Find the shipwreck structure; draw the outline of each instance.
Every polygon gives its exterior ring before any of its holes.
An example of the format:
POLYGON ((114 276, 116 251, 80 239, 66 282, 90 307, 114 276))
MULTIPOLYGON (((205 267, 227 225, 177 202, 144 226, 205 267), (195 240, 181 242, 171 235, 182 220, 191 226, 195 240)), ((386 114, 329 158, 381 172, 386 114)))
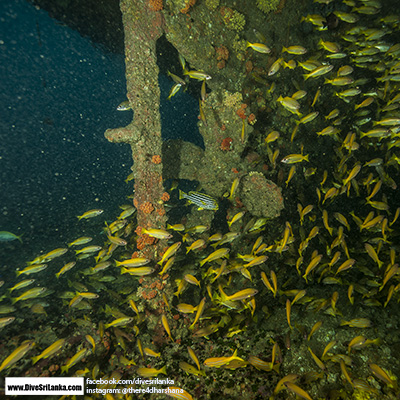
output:
MULTIPOLYGON (((279 188, 259 171, 254 170, 256 156, 244 153, 256 119, 247 107, 242 95, 243 85, 246 79, 245 60, 237 56, 228 65, 229 51, 222 43, 215 42, 217 28, 226 31, 226 26, 219 27, 219 18, 235 27, 225 16, 238 17, 231 10, 223 9, 221 16, 213 13, 203 4, 191 8, 191 2, 180 2, 186 6, 180 9, 174 2, 169 2, 169 10, 162 10, 162 2, 143 0, 124 0, 120 2, 125 36, 125 48, 127 95, 134 114, 132 122, 127 126, 106 131, 105 135, 109 142, 130 144, 132 150, 134 181, 134 204, 137 208, 138 236, 137 246, 144 256, 154 259, 160 249, 153 245, 154 239, 142 234, 142 228, 164 228, 167 220, 164 204, 170 198, 163 185, 164 179, 186 179, 199 182, 208 194, 218 198, 229 190, 234 180, 239 178, 241 183, 232 203, 233 208, 246 207, 253 215, 271 218, 278 216, 283 206, 283 200, 279 188), (197 124, 204 141, 204 149, 184 141, 170 141, 163 143, 161 134, 160 101, 160 90, 158 84, 159 69, 157 65, 156 42, 164 34, 192 69, 206 72, 213 78, 206 83, 211 91, 200 105, 202 117, 197 124), (234 83, 230 77, 234 73, 234 83)), ((192 222, 211 223, 213 212, 207 211, 193 218, 192 222)), ((236 32, 228 30, 228 34, 236 38, 236 32)), ((247 50, 242 46, 238 51, 238 55, 247 50)), ((238 47, 241 42, 235 38, 238 47)))

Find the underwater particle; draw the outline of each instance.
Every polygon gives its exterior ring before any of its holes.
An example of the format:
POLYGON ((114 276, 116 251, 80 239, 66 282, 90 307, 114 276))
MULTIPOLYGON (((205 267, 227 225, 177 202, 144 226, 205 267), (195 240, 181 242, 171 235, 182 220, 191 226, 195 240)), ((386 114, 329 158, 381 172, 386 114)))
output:
POLYGON ((267 13, 274 11, 277 9, 280 2, 280 0, 257 0, 256 2, 257 6, 262 12, 267 13))
POLYGON ((229 30, 233 30, 239 32, 240 32, 244 29, 246 22, 244 15, 235 10, 232 9, 227 7, 221 7, 220 11, 224 22, 226 26, 229 30))
POLYGON ((154 209, 153 205, 149 202, 143 202, 139 207, 142 212, 146 214, 150 214, 154 209))
POLYGON ((161 156, 159 155, 156 155, 152 156, 152 163, 156 164, 160 164, 162 161, 161 156))
POLYGON ((212 11, 214 11, 219 5, 220 1, 218 0, 205 0, 205 4, 208 9, 212 11))
POLYGON ((162 0, 149 0, 149 8, 154 11, 159 11, 163 9, 163 4, 162 0))
POLYGON ((228 151, 232 150, 232 145, 233 139, 229 137, 226 138, 222 140, 224 141, 221 142, 220 149, 223 151, 228 151))
POLYGON ((261 217, 272 218, 278 217, 280 215, 280 211, 284 208, 283 199, 281 193, 281 189, 274 183, 266 179, 262 173, 253 171, 241 179, 241 187, 239 196, 242 202, 248 211, 255 216, 261 217))

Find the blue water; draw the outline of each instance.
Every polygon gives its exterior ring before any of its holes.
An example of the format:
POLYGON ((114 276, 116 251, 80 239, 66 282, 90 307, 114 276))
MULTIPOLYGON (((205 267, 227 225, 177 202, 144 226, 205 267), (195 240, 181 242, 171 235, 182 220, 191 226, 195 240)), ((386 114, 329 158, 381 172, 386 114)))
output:
MULTIPOLYGON (((116 112, 116 106, 126 98, 126 90, 124 56, 107 52, 72 30, 50 18, 46 12, 35 8, 24 0, 2 0, 0 4, 0 77, 0 106, 2 111, 0 122, 0 229, 23 235, 23 246, 18 241, 0 246, 3 263, 12 261, 17 253, 21 260, 31 259, 41 250, 48 251, 83 234, 98 234, 103 226, 104 219, 112 220, 120 211, 117 206, 127 202, 126 198, 132 191, 132 182, 128 185, 123 181, 130 172, 131 151, 128 145, 111 144, 103 137, 106 129, 126 125, 132 120, 132 112, 116 112), (76 216, 92 208, 104 208, 103 219, 78 223, 76 216)), ((163 139, 195 136, 198 111, 197 100, 182 92, 162 108, 163 139)), ((165 76, 160 79, 163 102, 168 95, 172 82, 165 76)))
POLYGON ((170 101, 166 100, 174 83, 170 78, 165 75, 160 74, 159 79, 159 84, 161 92, 161 96, 160 111, 162 123, 162 135, 164 140, 173 139, 184 139, 185 141, 189 141, 204 149, 204 143, 202 137, 199 132, 197 125, 199 113, 199 106, 198 99, 185 93, 182 87, 178 92, 170 101))

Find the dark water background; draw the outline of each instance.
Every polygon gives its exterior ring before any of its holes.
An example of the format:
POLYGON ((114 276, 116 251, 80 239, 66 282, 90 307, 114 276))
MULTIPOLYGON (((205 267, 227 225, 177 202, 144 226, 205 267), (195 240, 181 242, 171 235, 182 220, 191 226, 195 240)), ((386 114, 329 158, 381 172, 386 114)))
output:
MULTIPOLYGON (((133 112, 118 112, 115 107, 126 98, 124 55, 109 52, 48 16, 45 11, 37 9, 23 0, 1 0, 0 5, 0 110, 0 230, 10 231, 18 235, 23 234, 23 245, 17 241, 6 243, 0 241, 0 270, 7 267, 14 268, 38 255, 42 251, 47 252, 82 235, 98 235, 104 225, 103 220, 113 220, 120 212, 118 206, 127 202, 126 198, 132 191, 132 182, 127 185, 124 181, 130 172, 131 158, 129 145, 110 144, 104 137, 105 129, 127 125, 131 120, 133 112), (76 216, 92 208, 104 208, 103 218, 78 222, 76 216)), ((197 99, 185 93, 179 93, 170 103, 165 100, 173 83, 167 76, 160 76, 164 138, 185 137, 190 140, 196 129, 198 106, 197 99)))

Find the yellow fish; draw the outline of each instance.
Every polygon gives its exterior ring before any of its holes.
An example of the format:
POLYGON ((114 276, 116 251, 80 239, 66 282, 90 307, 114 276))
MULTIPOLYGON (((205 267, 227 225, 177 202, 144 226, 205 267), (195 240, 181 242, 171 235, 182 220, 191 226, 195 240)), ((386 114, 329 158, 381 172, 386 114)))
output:
POLYGON ((32 358, 33 365, 34 364, 41 359, 44 359, 49 357, 58 352, 64 345, 66 341, 66 339, 59 339, 47 348, 39 355, 35 357, 32 358))
POLYGON ((87 352, 89 351, 91 351, 86 348, 83 348, 74 355, 68 362, 68 363, 61 367, 61 373, 63 374, 64 372, 68 373, 69 369, 75 365, 85 357, 87 352))
POLYGON ((298 163, 304 161, 310 162, 309 161, 309 156, 308 154, 304 156, 305 155, 299 154, 292 154, 285 157, 280 161, 287 164, 291 164, 298 163))
POLYGON ((290 54, 297 55, 302 55, 306 53, 307 51, 304 47, 297 45, 292 45, 294 46, 284 47, 283 46, 282 53, 286 52, 290 54))
POLYGON ((258 290, 252 288, 244 289, 231 295, 226 295, 223 291, 221 286, 219 284, 219 288, 223 301, 236 301, 246 299, 255 296, 258 292, 258 290))
POLYGON ((83 219, 87 219, 95 217, 103 213, 105 211, 101 209, 94 209, 86 212, 80 216, 78 216, 76 217, 80 220, 83 219))
POLYGON ((94 340, 92 336, 88 334, 85 337, 87 340, 92 346, 92 350, 93 352, 95 351, 95 347, 96 345, 94 340))
POLYGON ((248 359, 249 364, 250 364, 259 370, 263 370, 269 372, 273 369, 277 372, 279 373, 279 364, 275 364, 272 362, 267 362, 257 357, 251 355, 248 359))
POLYGON ((167 249, 163 255, 162 258, 157 264, 161 265, 167 260, 171 257, 176 254, 182 243, 183 242, 176 242, 167 249))
POLYGON ((36 265, 32 265, 25 268, 21 271, 16 271, 16 273, 17 277, 23 274, 28 275, 39 272, 47 268, 47 264, 34 264, 36 265))
POLYGON ((161 316, 161 321, 163 326, 171 340, 174 341, 172 335, 171 336, 171 331, 169 326, 168 321, 165 315, 163 313, 161 316))
POLYGON ((183 361, 182 360, 179 364, 180 368, 186 372, 187 374, 191 374, 197 376, 202 375, 200 376, 205 376, 205 371, 203 370, 198 369, 195 367, 183 361))
POLYGON ((246 361, 239 357, 237 357, 237 348, 231 357, 221 357, 209 358, 204 361, 204 365, 208 367, 220 368, 221 367, 235 360, 236 360, 244 362, 246 361))
POLYGON ((152 237, 163 240, 164 239, 169 239, 173 236, 169 232, 163 229, 144 229, 143 227, 142 232, 143 233, 144 233, 151 237, 152 237))
POLYGON ((303 276, 307 283, 307 277, 311 272, 313 270, 317 267, 321 260, 323 256, 321 253, 320 255, 316 255, 310 262, 306 269, 305 273, 303 276))
POLYGON ((10 293, 15 290, 23 288, 32 284, 35 280, 35 279, 29 279, 19 282, 12 287, 8 289, 10 292, 10 293))
POLYGON ((396 383, 382 368, 375 364, 371 363, 369 365, 370 371, 378 378, 387 384, 393 386, 397 386, 396 383))
POLYGON ((202 80, 207 80, 211 79, 211 76, 201 71, 189 70, 191 71, 185 70, 183 74, 188 76, 193 79, 202 80))
POLYGON ((195 362, 198 369, 199 371, 200 369, 200 363, 195 353, 192 348, 188 346, 187 349, 190 356, 193 361, 195 362))
POLYGON ((291 381, 288 381, 283 384, 288 388, 286 389, 288 389, 299 396, 300 397, 307 400, 312 400, 312 399, 309 394, 302 389, 291 381))
POLYGON ((92 239, 91 237, 80 237, 72 242, 68 243, 68 247, 77 246, 88 243, 93 240, 92 239))
POLYGON ((160 352, 158 353, 153 350, 149 348, 144 348, 144 354, 146 354, 148 356, 157 358, 161 357, 161 353, 160 352))
POLYGON ((136 369, 137 374, 141 376, 146 378, 155 377, 161 374, 167 375, 166 366, 165 366, 160 369, 157 370, 156 368, 145 368, 141 367, 136 369))
POLYGON ((107 329, 110 327, 116 327, 125 326, 129 324, 129 323, 133 321, 133 318, 129 317, 122 317, 110 322, 112 323, 105 324, 105 329, 107 329))
POLYGON ((204 246, 206 242, 205 241, 204 239, 199 239, 195 241, 190 245, 191 246, 186 247, 186 254, 190 252, 191 251, 198 249, 204 246))
POLYGON ((188 283, 196 285, 200 287, 200 281, 194 276, 190 274, 186 274, 184 277, 184 278, 188 283))
POLYGON ((296 100, 292 98, 287 96, 285 97, 279 96, 277 100, 284 108, 293 113, 299 115, 297 116, 301 116, 300 112, 298 111, 300 107, 300 105, 296 100))
POLYGON ((210 254, 210 255, 200 262, 200 266, 203 266, 205 263, 216 260, 220 258, 227 257, 230 251, 230 249, 228 248, 223 248, 219 249, 210 254))
POLYGON ((12 298, 11 302, 14 304, 19 301, 38 297, 39 296, 44 293, 47 289, 43 287, 35 287, 37 288, 33 288, 27 291, 18 297, 16 298, 12 298))
POLYGON ((332 70, 334 66, 329 64, 325 65, 322 65, 312 70, 310 73, 303 75, 305 79, 306 80, 310 78, 315 78, 323 75, 328 73, 332 70))
POLYGON ((7 368, 11 367, 13 365, 17 362, 35 345, 34 341, 26 340, 28 341, 25 341, 6 358, 4 360, 0 366, 0 372, 7 368))
POLYGON ((370 320, 366 318, 358 318, 348 321, 341 321, 340 325, 342 326, 347 325, 351 327, 360 328, 366 328, 371 327, 372 324, 370 320))
POLYGON ((1 329, 11 323, 15 320, 15 317, 3 317, 5 318, 0 318, 0 329, 1 329))
POLYGON ((55 274, 58 279, 60 276, 68 271, 73 268, 76 264, 76 262, 74 261, 69 263, 68 263, 63 266, 58 273, 55 274))
POLYGON ((192 324, 190 325, 189 329, 193 329, 196 323, 197 323, 201 316, 204 310, 205 303, 206 299, 204 296, 203 298, 200 302, 198 306, 196 307, 197 309, 196 315, 194 320, 192 324))
POLYGON ((122 267, 121 270, 121 274, 123 274, 127 273, 133 276, 143 276, 152 274, 155 270, 155 268, 151 267, 142 267, 134 268, 136 267, 128 268, 122 267))
POLYGON ((120 261, 115 260, 115 265, 118 267, 140 267, 149 263, 151 261, 146 258, 141 257, 138 257, 134 258, 129 258, 128 260, 120 261))
POLYGON ((246 46, 247 49, 249 47, 258 52, 261 53, 267 54, 271 52, 271 51, 265 44, 259 43, 251 43, 247 41, 246 46))

